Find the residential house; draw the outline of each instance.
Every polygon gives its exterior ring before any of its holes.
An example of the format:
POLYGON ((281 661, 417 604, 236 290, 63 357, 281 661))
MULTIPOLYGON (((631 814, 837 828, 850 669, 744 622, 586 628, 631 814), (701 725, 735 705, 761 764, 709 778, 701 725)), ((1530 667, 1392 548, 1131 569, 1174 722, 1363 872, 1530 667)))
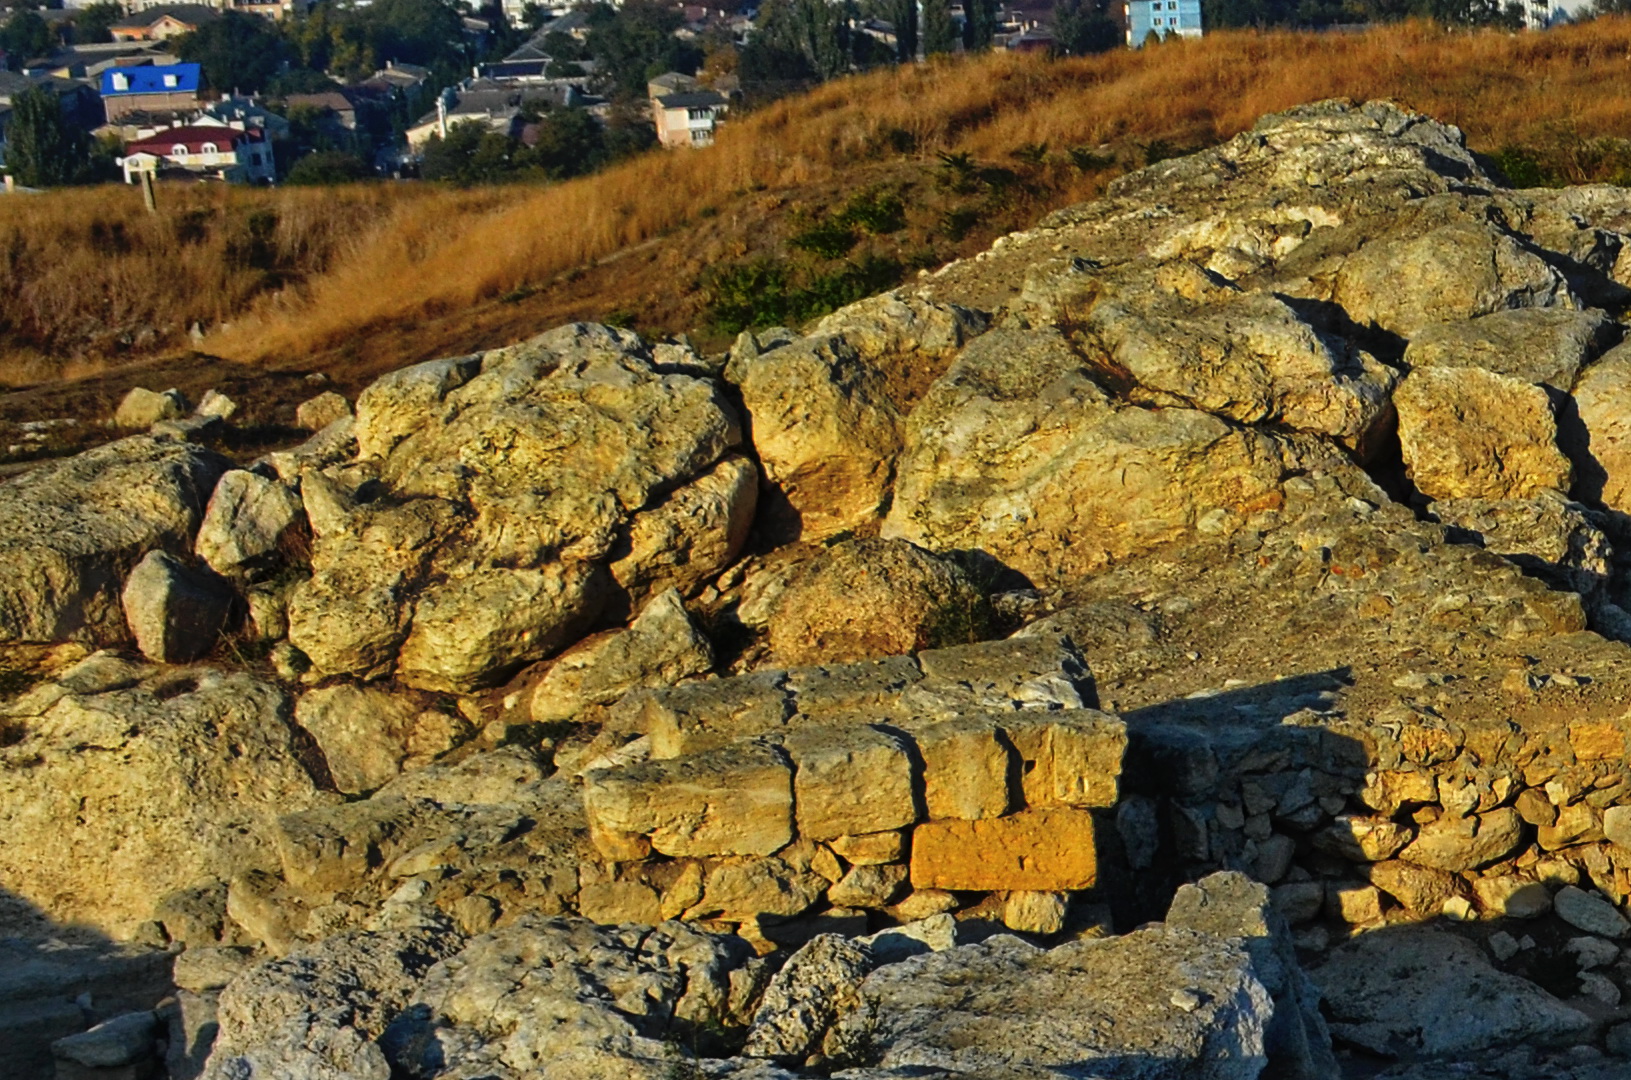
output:
POLYGON ((653 99, 666 95, 695 92, 702 89, 702 85, 696 77, 682 73, 671 71, 655 77, 648 81, 647 86, 648 98, 653 99))
POLYGON ((581 42, 587 40, 590 28, 589 17, 587 11, 576 8, 542 25, 535 38, 539 40, 551 33, 563 33, 581 42))
POLYGON ((201 69, 197 63, 114 68, 104 71, 101 76, 101 94, 109 122, 116 121, 126 114, 139 110, 174 113, 194 111, 200 107, 201 69))
POLYGON ((317 110, 338 127, 348 132, 356 132, 358 124, 358 106, 345 91, 331 90, 313 93, 287 95, 286 102, 289 108, 305 107, 317 110))
POLYGON ((50 57, 24 68, 25 74, 45 73, 68 79, 98 79, 103 71, 118 66, 162 65, 180 63, 179 57, 170 52, 164 43, 144 41, 117 41, 106 43, 81 44, 57 50, 50 57))
POLYGON ((240 97, 228 97, 205 107, 192 121, 195 125, 229 127, 241 130, 258 129, 264 131, 269 139, 275 142, 288 138, 290 133, 290 122, 282 116, 266 109, 252 99, 240 97))
POLYGON ((526 107, 563 107, 575 105, 581 100, 575 87, 568 85, 552 85, 544 87, 509 87, 486 80, 468 80, 460 87, 446 89, 437 101, 437 110, 423 117, 405 133, 411 153, 418 154, 433 135, 445 138, 451 128, 463 123, 478 123, 490 130, 511 137, 519 137, 523 126, 521 115, 526 107))
POLYGON ((1202 37, 1201 0, 1126 0, 1125 6, 1127 43, 1134 48, 1141 47, 1152 32, 1160 37, 1178 36, 1188 38, 1202 37))
POLYGON ((304 15, 316 6, 317 0, 226 0, 222 7, 246 14, 252 14, 275 21, 297 14, 304 15))
POLYGON ((659 142, 666 148, 701 147, 712 145, 716 128, 728 107, 728 100, 716 91, 700 90, 658 96, 652 99, 653 115, 659 142))
POLYGON ((160 130, 147 137, 129 143, 119 161, 127 183, 138 183, 143 173, 151 173, 160 178, 183 176, 210 178, 239 183, 261 182, 269 183, 275 179, 275 165, 271 146, 264 133, 257 129, 246 130, 202 125, 189 125, 160 130))
POLYGON ((15 97, 31 89, 45 89, 56 96, 64 119, 70 125, 89 131, 99 125, 103 118, 103 107, 94 88, 85 82, 42 73, 11 72, 0 69, 0 106, 10 107, 15 97))
POLYGON ((116 42, 139 42, 164 41, 190 33, 221 18, 217 8, 200 4, 167 4, 147 7, 110 24, 109 30, 116 42))

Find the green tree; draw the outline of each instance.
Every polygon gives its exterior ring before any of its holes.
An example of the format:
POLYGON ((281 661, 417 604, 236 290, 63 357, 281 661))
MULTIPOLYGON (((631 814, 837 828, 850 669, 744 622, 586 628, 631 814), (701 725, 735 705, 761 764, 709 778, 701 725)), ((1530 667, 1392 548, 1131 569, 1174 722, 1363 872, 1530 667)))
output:
POLYGON ((848 72, 852 65, 849 25, 857 16, 852 2, 830 3, 825 0, 770 0, 760 9, 759 30, 750 41, 750 45, 761 44, 765 51, 751 63, 743 56, 743 65, 756 69, 769 66, 765 61, 777 57, 802 59, 788 76, 795 79, 806 72, 810 77, 823 80, 848 72))
POLYGON ((354 15, 369 30, 369 41, 378 59, 428 65, 440 62, 462 62, 464 56, 463 27, 459 13, 444 0, 374 0, 354 15))
POLYGON ((12 67, 20 67, 25 60, 41 56, 50 52, 55 40, 49 26, 41 16, 32 10, 23 9, 15 12, 0 26, 0 49, 6 53, 12 67))
POLYGON ((375 175, 367 163, 355 154, 340 151, 326 150, 309 154, 296 161, 287 176, 287 183, 294 185, 330 185, 355 182, 372 179, 375 175))
POLYGON ((586 110, 575 108, 554 108, 544 113, 538 122, 536 143, 518 154, 517 164, 537 168, 552 179, 563 179, 589 172, 600 165, 605 155, 605 144, 600 126, 586 110))
POLYGON ((54 94, 42 88, 33 88, 15 96, 12 102, 12 120, 8 130, 7 169, 21 184, 31 187, 49 187, 69 184, 80 178, 88 163, 87 141, 84 133, 64 122, 60 103, 54 94))
POLYGON ((915 62, 918 46, 918 25, 917 0, 883 0, 878 9, 881 17, 894 26, 896 35, 896 58, 899 63, 915 62))
POLYGON ((1094 0, 1054 0, 1055 48, 1066 55, 1079 56, 1105 52, 1123 44, 1123 31, 1094 0))
POLYGON ((177 55, 184 61, 199 63, 209 86, 222 94, 232 91, 257 92, 264 89, 281 68, 284 57, 284 42, 273 25, 262 18, 228 10, 219 18, 176 40, 177 55))
POLYGON ((112 42, 110 26, 121 18, 124 13, 122 5, 112 0, 101 0, 79 10, 74 19, 74 41, 80 44, 112 42))
POLYGON ((963 37, 965 48, 970 51, 983 51, 991 47, 997 28, 998 12, 996 0, 965 0, 965 17, 963 37))
POLYGON ((591 11, 591 27, 585 47, 599 65, 597 76, 604 90, 612 95, 644 97, 646 80, 670 70, 693 75, 702 65, 703 55, 699 48, 674 36, 674 31, 683 24, 683 15, 678 8, 655 0, 625 0, 623 6, 615 11, 606 4, 596 4, 591 11))
POLYGON ((930 55, 954 52, 958 41, 956 25, 951 14, 949 0, 922 0, 921 36, 924 55, 930 55))

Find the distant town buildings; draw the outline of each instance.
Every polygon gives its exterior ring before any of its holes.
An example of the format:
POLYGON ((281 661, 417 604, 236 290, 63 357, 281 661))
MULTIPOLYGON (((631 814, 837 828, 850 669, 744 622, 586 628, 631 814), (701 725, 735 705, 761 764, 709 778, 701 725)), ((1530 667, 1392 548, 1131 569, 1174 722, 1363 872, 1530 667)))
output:
POLYGON ((119 162, 127 183, 138 183, 143 173, 152 173, 157 177, 170 177, 179 174, 192 177, 207 175, 230 183, 271 182, 277 177, 271 144, 263 130, 209 125, 190 125, 160 130, 128 144, 119 162))
POLYGON ((172 112, 195 110, 200 107, 201 67, 195 63, 109 68, 101 73, 100 90, 108 121, 113 122, 128 113, 137 111, 172 112))
POLYGON ((114 22, 108 28, 115 42, 146 41, 163 41, 192 32, 221 18, 217 8, 200 4, 155 6, 137 11, 114 22))
POLYGON ((1203 32, 1200 0, 1126 0, 1127 44, 1135 48, 1141 47, 1152 33, 1159 37, 1175 36, 1189 38, 1201 37, 1203 32))

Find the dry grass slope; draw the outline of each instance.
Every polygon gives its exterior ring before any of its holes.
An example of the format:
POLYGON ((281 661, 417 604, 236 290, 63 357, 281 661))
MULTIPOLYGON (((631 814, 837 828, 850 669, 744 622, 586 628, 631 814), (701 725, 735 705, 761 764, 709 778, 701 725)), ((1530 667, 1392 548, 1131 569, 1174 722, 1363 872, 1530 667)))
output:
MULTIPOLYGON (((493 319, 461 331, 459 319, 496 299, 549 290, 632 247, 656 245, 674 267, 722 220, 775 211, 779 194, 843 189, 866 171, 954 152, 1000 162, 1025 145, 1046 143, 1056 157, 1073 147, 1209 144, 1244 130, 1263 113, 1326 97, 1388 97, 1463 127, 1475 149, 1492 153, 1510 144, 1534 148, 1564 180, 1602 179, 1612 163, 1595 139, 1631 135, 1631 19, 1608 19, 1540 34, 1452 33, 1414 22, 1351 35, 1225 32, 1200 40, 1058 63, 1031 56, 997 55, 884 71, 836 82, 758 112, 727 128, 710 152, 647 155, 602 174, 554 186, 454 192, 412 185, 264 192, 173 189, 160 216, 142 215, 135 192, 108 188, 0 201, 0 334, 33 344, 38 373, 12 364, 12 384, 51 369, 53 343, 143 319, 159 326, 219 325, 202 348, 253 365, 286 366, 323 354, 342 360, 371 335, 389 330, 395 341, 435 322, 427 348, 475 347, 499 332, 493 319)), ((1048 198, 1058 206, 1093 197, 1112 173, 1059 168, 1048 198)), ((608 268, 583 306, 638 306, 640 296, 618 294, 618 273, 608 268)), ((689 289, 693 279, 675 272, 671 288, 689 289)))

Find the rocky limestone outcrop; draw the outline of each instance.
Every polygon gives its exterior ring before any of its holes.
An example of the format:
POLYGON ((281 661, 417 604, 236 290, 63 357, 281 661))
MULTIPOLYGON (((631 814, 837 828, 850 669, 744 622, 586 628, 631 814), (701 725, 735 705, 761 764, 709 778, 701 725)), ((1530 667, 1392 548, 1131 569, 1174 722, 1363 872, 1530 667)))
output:
POLYGON ((119 597, 127 575, 150 549, 183 551, 189 548, 214 486, 227 464, 217 455, 188 444, 138 436, 121 440, 36 469, 0 486, 0 547, 8 571, 0 585, 0 641, 76 641, 92 644, 118 643, 129 639, 119 597))
MULTIPOLYGON (((573 325, 486 355, 421 365, 381 379, 358 397, 356 427, 359 458, 378 475, 378 497, 360 503, 343 491, 319 514, 308 507, 316 533, 312 580, 295 592, 290 608, 290 638, 324 674, 375 676, 390 672, 411 685, 440 690, 465 690, 499 681, 527 663, 546 657, 581 636, 620 588, 610 568, 619 537, 661 498, 680 499, 687 485, 707 479, 742 437, 738 420, 714 383, 687 375, 659 374, 638 339, 602 328, 573 325)), ((712 533, 712 539, 685 544, 729 559, 732 512, 727 508, 719 518, 695 517, 685 524, 712 533)), ((657 568, 641 566, 632 549, 620 557, 626 572, 649 579, 657 568)))
POLYGON ((7 707, 8 743, 0 752, 0 817, 7 840, 0 848, 0 877, 7 888, 61 921, 87 924, 124 937, 150 917, 156 901, 170 890, 277 862, 270 828, 278 816, 325 800, 299 759, 290 724, 290 702, 281 689, 246 674, 207 670, 175 674, 97 654, 7 707))

